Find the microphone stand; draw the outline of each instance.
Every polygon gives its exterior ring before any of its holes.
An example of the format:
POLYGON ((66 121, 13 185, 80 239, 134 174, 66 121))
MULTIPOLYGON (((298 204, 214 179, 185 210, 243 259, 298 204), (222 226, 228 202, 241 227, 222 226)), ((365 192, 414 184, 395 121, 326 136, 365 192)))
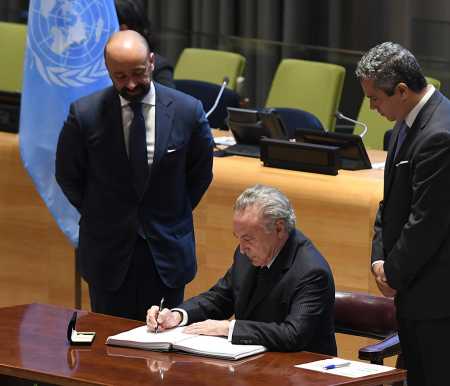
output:
POLYGON ((226 75, 223 79, 223 82, 220 89, 215 101, 213 105, 209 111, 205 114, 206 116, 207 119, 211 113, 216 109, 219 102, 223 93, 225 88, 229 82, 229 79, 226 75))
POLYGON ((338 111, 337 110, 335 114, 336 118, 348 121, 354 124, 357 124, 363 127, 364 131, 360 134, 359 134, 362 139, 368 131, 368 126, 364 123, 363 122, 352 119, 344 115, 338 111))

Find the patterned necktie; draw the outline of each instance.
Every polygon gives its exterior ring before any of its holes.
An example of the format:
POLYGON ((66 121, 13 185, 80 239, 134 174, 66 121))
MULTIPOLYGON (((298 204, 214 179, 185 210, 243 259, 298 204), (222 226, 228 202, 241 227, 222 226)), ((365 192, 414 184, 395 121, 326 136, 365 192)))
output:
POLYGON ((129 143, 129 157, 133 172, 134 181, 136 188, 140 194, 143 192, 149 172, 149 167, 148 163, 147 150, 146 133, 145 120, 142 111, 142 103, 138 102, 131 102, 129 105, 133 112, 133 119, 130 126, 129 143))
POLYGON ((405 121, 404 120, 401 124, 399 131, 399 133, 397 139, 396 147, 395 148, 394 159, 396 158, 399 151, 406 137, 408 127, 405 121))

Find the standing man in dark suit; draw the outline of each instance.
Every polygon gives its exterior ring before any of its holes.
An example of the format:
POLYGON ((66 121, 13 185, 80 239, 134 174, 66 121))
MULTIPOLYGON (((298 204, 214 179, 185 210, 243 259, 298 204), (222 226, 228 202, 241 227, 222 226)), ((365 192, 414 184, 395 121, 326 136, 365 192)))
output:
POLYGON ((370 99, 371 107, 390 120, 396 122, 385 165, 384 199, 380 204, 375 223, 375 233, 372 246, 372 270, 378 286, 385 296, 395 296, 400 340, 408 372, 408 386, 443 385, 448 378, 447 359, 447 350, 450 345, 450 303, 447 299, 450 288, 450 101, 432 86, 427 84, 416 59, 409 51, 397 44, 386 42, 373 48, 364 55, 358 64, 356 72, 366 96, 370 99))
POLYGON ((113 34, 105 48, 105 58, 108 71, 113 82, 113 86, 79 100, 71 105, 70 111, 59 138, 56 159, 56 178, 65 194, 81 215, 78 257, 81 274, 88 283, 92 309, 96 312, 144 320, 148 307, 164 297, 167 305, 174 306, 182 302, 185 284, 192 280, 196 272, 195 245, 192 212, 212 181, 212 159, 213 141, 201 103, 193 98, 152 81, 154 58, 145 39, 135 31, 128 30, 113 34))
POLYGON ((296 351, 305 350, 332 355, 336 355, 336 345, 334 333, 334 303, 335 291, 333 277, 327 262, 311 242, 299 231, 295 229, 295 214, 288 199, 278 189, 257 185, 244 191, 237 199, 234 209, 233 225, 234 235, 239 241, 239 246, 235 251, 233 265, 211 290, 190 299, 173 310, 165 309, 158 313, 158 307, 154 306, 148 311, 147 322, 149 328, 155 329, 157 318, 161 330, 189 324, 184 331, 195 334, 226 336, 233 344, 260 344, 273 351, 296 351), (227 320, 234 314, 235 320, 227 320))

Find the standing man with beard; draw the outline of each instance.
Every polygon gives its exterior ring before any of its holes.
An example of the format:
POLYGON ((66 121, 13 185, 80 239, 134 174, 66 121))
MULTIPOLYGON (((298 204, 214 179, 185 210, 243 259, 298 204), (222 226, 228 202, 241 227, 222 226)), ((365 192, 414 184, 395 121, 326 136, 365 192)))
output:
POLYGON ((164 298, 166 307, 173 307, 182 302, 185 284, 192 280, 196 272, 195 244, 192 213, 212 180, 212 162, 213 140, 201 103, 189 96, 153 82, 154 55, 143 37, 135 31, 128 30, 115 33, 105 47, 105 62, 114 86, 80 99, 73 103, 59 138, 56 157, 56 179, 70 202, 77 208, 81 215, 78 257, 79 271, 88 284, 92 311, 145 321, 147 308, 164 298))

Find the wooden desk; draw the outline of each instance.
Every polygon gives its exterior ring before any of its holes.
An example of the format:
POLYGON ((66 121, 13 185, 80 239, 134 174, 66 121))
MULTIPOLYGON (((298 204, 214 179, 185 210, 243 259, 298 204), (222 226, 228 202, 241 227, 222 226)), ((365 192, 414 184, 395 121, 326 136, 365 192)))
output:
POLYGON ((326 358, 327 356, 305 352, 299 353, 267 353, 237 361, 229 361, 198 357, 181 354, 152 352, 142 350, 111 347, 104 345, 107 336, 138 326, 139 322, 87 312, 80 312, 77 327, 78 331, 93 330, 98 333, 92 347, 69 346, 66 336, 67 324, 74 310, 39 304, 31 304, 0 309, 0 373, 0 381, 3 385, 10 377, 62 385, 151 385, 162 384, 169 385, 197 386, 214 384, 218 386, 227 385, 314 385, 318 386, 337 385, 376 385, 405 379, 405 370, 396 370, 380 375, 354 379, 295 368, 293 365, 326 358))

